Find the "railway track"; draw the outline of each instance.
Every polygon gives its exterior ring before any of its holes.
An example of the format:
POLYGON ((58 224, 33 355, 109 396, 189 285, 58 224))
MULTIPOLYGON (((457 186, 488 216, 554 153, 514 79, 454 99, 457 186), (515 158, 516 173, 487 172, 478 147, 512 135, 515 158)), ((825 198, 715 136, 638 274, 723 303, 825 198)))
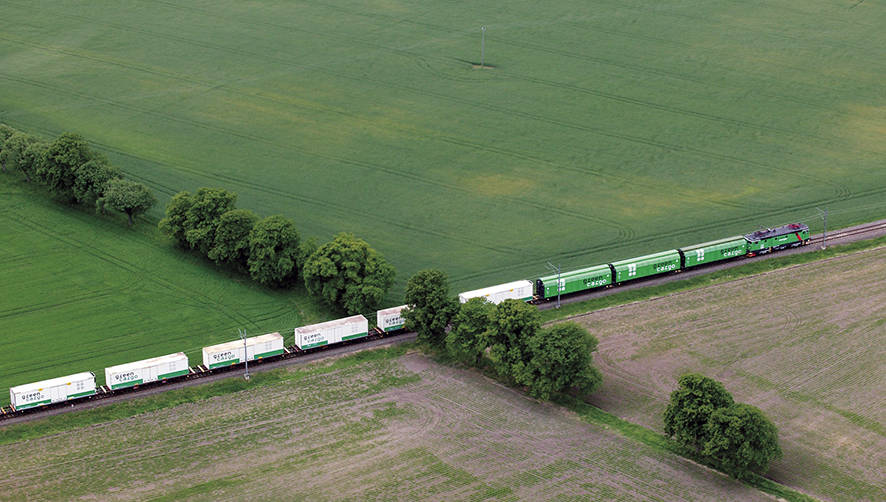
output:
MULTIPOLYGON (((75 410, 84 410, 171 390, 229 378, 243 370, 244 364, 235 365, 209 370, 201 365, 190 368, 188 374, 178 378, 112 391, 104 387, 94 396, 75 401, 67 401, 32 409, 15 411, 9 406, 0 408, 0 427, 47 417, 75 410)), ((343 355, 366 349, 396 344, 414 340, 417 334, 410 332, 390 334, 377 330, 375 334, 367 338, 346 342, 330 347, 323 347, 303 351, 293 346, 287 348, 284 354, 263 360, 250 362, 250 372, 260 372, 295 364, 301 364, 329 357, 343 355)), ((619 292, 666 283, 741 265, 751 260, 763 260, 796 253, 816 251, 825 240, 823 234, 812 235, 808 245, 783 251, 717 263, 671 274, 643 279, 615 288, 570 295, 561 299, 561 305, 610 295, 619 292)), ((827 243, 846 243, 886 235, 886 219, 838 230, 827 235, 827 243)), ((538 308, 543 310, 556 307, 556 300, 539 304, 538 308)))

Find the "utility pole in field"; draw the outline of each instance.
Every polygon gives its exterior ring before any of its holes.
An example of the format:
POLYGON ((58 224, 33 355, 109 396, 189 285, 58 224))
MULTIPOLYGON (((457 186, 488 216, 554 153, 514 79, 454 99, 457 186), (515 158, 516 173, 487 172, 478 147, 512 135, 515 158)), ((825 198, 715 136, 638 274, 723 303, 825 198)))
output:
POLYGON ((485 33, 487 28, 486 25, 482 25, 481 28, 481 70, 484 66, 485 60, 485 33))
POLYGON ((816 209, 819 213, 819 214, 823 219, 823 238, 821 248, 822 250, 826 249, 827 227, 827 221, 828 209, 826 208, 822 210, 816 207, 816 209))

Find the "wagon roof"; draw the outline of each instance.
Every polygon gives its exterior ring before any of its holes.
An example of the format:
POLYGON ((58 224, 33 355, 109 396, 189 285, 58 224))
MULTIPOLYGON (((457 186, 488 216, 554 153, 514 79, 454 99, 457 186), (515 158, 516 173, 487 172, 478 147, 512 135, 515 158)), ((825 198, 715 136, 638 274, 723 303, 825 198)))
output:
POLYGON ((366 318, 362 315, 358 315, 350 317, 328 321, 321 323, 295 328, 295 333, 309 333, 336 326, 368 322, 366 318))
POLYGON ((681 247, 680 250, 685 251, 693 250, 715 246, 719 245, 726 244, 737 241, 743 241, 745 240, 744 236, 740 235, 716 240, 684 247, 681 247))
POLYGON ((676 257, 679 258, 679 252, 675 249, 671 249, 673 250, 664 251, 648 255, 632 258, 610 263, 614 266, 617 266, 632 263, 661 258, 672 258, 676 257))
MULTIPOLYGON (((609 264, 603 264, 596 266, 561 272, 560 276, 561 280, 576 275, 584 274, 602 271, 604 270, 609 271, 609 264)), ((555 274, 546 276, 539 278, 544 282, 551 281, 555 281, 559 277, 555 274)))
POLYGON ((386 315, 400 313, 403 309, 407 307, 407 305, 400 305, 402 306, 393 307, 381 310, 380 309, 377 313, 382 315, 386 315))
MULTIPOLYGON (((231 350, 236 349, 243 346, 243 340, 236 340, 228 342, 220 344, 209 346, 203 348, 204 351, 210 350, 214 351, 231 350)), ((272 333, 246 338, 246 344, 251 345, 283 338, 279 332, 272 333)))
POLYGON ((34 390, 53 387, 73 382, 92 379, 94 381, 95 375, 91 372, 84 372, 70 375, 32 383, 25 384, 10 388, 10 391, 16 394, 24 392, 28 392, 34 390))
POLYGON ((179 361, 184 360, 187 364, 188 358, 182 351, 177 353, 171 354, 133 362, 127 363, 106 368, 106 372, 119 372, 148 367, 169 362, 179 361))

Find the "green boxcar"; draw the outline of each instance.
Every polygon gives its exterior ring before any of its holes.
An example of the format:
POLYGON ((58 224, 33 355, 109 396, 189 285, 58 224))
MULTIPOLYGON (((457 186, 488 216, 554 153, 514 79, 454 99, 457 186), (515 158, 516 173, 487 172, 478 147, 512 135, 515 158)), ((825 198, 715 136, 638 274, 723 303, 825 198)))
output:
POLYGON ((747 240, 742 236, 732 237, 681 248, 678 250, 683 253, 684 257, 683 267, 688 268, 708 263, 732 258, 743 255, 747 253, 747 240))
POLYGON ((744 236, 747 241, 747 251, 756 254, 763 254, 773 250, 778 250, 807 244, 810 238, 810 234, 808 226, 800 223, 794 223, 775 228, 760 230, 744 236))
MULTIPOLYGON (((560 289, 559 293, 562 295, 591 289, 608 285, 612 283, 612 273, 609 265, 600 265, 592 267, 571 271, 560 274, 560 289)), ((552 275, 537 279, 536 284, 536 295, 543 298, 549 298, 556 297, 558 293, 557 283, 558 275, 552 275)))
POLYGON ((611 265, 615 270, 616 277, 614 282, 618 283, 673 271, 680 269, 680 253, 675 249, 650 255, 638 257, 613 263, 611 265))

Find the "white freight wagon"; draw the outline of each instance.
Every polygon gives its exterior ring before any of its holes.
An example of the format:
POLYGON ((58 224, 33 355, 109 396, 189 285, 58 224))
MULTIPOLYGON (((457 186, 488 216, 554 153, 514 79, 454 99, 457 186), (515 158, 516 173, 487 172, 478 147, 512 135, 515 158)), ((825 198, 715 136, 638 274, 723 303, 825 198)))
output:
POLYGON ((188 358, 183 352, 172 354, 105 368, 106 385, 112 389, 118 389, 166 379, 187 374, 189 370, 188 358))
POLYGON ((10 401, 14 409, 19 410, 85 397, 96 393, 95 375, 90 371, 33 383, 26 384, 10 388, 10 401))
POLYGON ((405 321, 402 316, 402 310, 408 307, 406 305, 399 306, 377 311, 377 327, 385 332, 395 331, 403 328, 405 321))
POLYGON ((302 350, 320 346, 338 343, 343 341, 368 336, 368 321, 362 314, 350 317, 317 324, 295 328, 295 345, 302 350))
POLYGON ((203 363, 206 368, 211 369, 269 357, 284 354, 284 340, 281 334, 277 332, 245 339, 246 354, 244 354, 244 340, 238 340, 203 348, 203 363))
POLYGON ((528 301, 532 299, 533 295, 533 282, 526 280, 522 280, 462 293, 459 294, 459 302, 464 303, 473 298, 481 297, 494 304, 498 304, 507 299, 515 299, 523 301, 528 301))

